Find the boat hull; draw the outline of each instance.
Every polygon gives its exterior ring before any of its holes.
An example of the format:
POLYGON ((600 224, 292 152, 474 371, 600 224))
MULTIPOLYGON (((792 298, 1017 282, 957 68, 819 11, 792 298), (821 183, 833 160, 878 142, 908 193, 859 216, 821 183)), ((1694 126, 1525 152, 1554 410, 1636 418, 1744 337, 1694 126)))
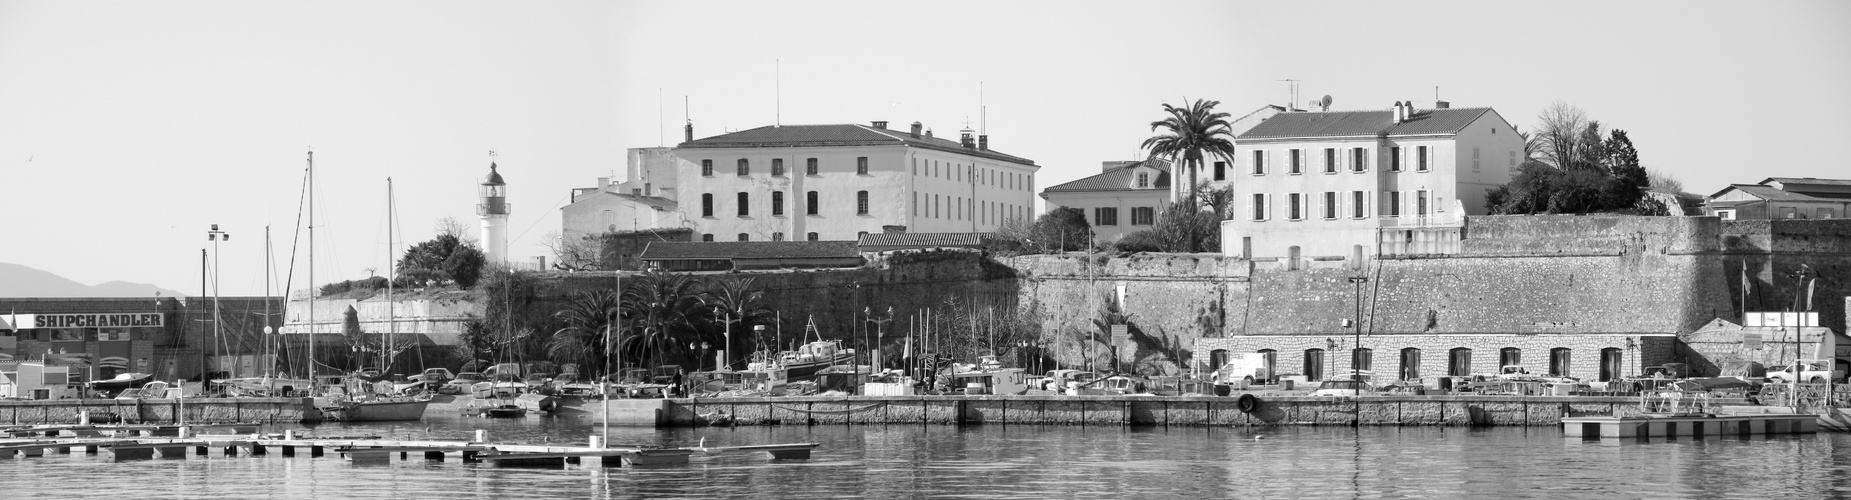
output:
POLYGON ((383 421, 408 421, 421 420, 428 405, 429 401, 404 400, 406 401, 371 401, 322 407, 323 419, 333 421, 360 422, 383 421))

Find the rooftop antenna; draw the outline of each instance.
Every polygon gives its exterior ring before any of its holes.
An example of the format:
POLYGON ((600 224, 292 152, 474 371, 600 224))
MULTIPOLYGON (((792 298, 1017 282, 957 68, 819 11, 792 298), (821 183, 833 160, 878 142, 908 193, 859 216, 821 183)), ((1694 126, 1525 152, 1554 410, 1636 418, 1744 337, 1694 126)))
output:
POLYGON ((774 70, 774 125, 781 126, 781 59, 774 60, 775 67, 774 70))
POLYGON ((658 147, 663 147, 665 143, 665 119, 663 115, 662 88, 658 87, 658 122, 659 128, 658 147))
POLYGON ((987 106, 984 100, 984 83, 980 80, 980 134, 987 135, 987 106))
POLYGON ((1437 103, 1439 100, 1440 94, 1439 90, 1439 86, 1435 85, 1435 102, 1437 103))
POLYGON ((1289 97, 1287 109, 1289 111, 1297 106, 1297 98, 1298 84, 1302 80, 1292 79, 1291 78, 1278 80, 1277 81, 1287 82, 1289 89, 1289 97))

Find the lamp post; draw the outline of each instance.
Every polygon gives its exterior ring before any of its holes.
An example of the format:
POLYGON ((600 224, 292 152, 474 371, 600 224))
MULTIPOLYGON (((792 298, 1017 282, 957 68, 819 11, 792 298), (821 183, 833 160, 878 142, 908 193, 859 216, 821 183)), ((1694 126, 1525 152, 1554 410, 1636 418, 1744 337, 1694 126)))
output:
POLYGON ((1362 284, 1370 280, 1365 276, 1354 276, 1347 279, 1355 285, 1355 318, 1353 322, 1354 334, 1354 344, 1352 348, 1352 363, 1353 371, 1352 380, 1359 382, 1355 387, 1356 395, 1360 396, 1360 381, 1361 349, 1360 336, 1361 332, 1360 321, 1360 291, 1362 284))
MULTIPOLYGON (((213 274, 213 331, 215 343, 222 338, 220 323, 219 286, 218 273, 213 274)), ((213 269, 219 269, 218 261, 219 254, 218 241, 229 241, 229 233, 220 230, 218 224, 211 224, 208 233, 208 240, 212 242, 213 248, 213 269)), ((204 392, 208 378, 207 367, 205 362, 207 349, 202 346, 202 354, 201 392, 204 392)))

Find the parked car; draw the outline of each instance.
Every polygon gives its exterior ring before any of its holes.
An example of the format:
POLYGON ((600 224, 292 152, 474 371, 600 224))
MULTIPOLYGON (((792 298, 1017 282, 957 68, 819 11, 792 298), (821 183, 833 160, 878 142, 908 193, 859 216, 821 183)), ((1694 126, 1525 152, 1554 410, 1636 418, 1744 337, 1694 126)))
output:
POLYGON ((412 377, 416 380, 434 384, 443 384, 455 378, 455 375, 449 370, 445 368, 429 368, 419 375, 412 377))
POLYGON ((472 385, 483 380, 482 375, 477 372, 462 372, 456 374, 454 378, 450 379, 439 388, 439 394, 462 394, 468 392, 472 385))
MULTIPOLYGON (((1813 359, 1802 360, 1805 366, 1797 379, 1802 382, 1815 383, 1824 383, 1827 379, 1836 380, 1842 380, 1845 376, 1845 370, 1831 370, 1831 360, 1813 359)), ((1795 380, 1792 365, 1769 367, 1766 377, 1770 382, 1781 383, 1789 383, 1795 380)))
POLYGON ((1346 396, 1369 395, 1375 394, 1376 390, 1367 382, 1354 380, 1327 380, 1322 382, 1316 390, 1312 392, 1311 396, 1346 396))

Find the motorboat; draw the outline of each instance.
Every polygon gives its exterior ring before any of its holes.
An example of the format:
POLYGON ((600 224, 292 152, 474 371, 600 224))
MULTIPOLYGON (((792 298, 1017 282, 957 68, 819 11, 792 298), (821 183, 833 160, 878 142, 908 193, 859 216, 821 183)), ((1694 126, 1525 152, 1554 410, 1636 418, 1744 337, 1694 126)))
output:
POLYGON ((106 397, 113 397, 123 391, 132 388, 140 387, 153 380, 153 374, 131 372, 120 374, 110 379, 94 381, 88 383, 91 391, 102 394, 106 397))

